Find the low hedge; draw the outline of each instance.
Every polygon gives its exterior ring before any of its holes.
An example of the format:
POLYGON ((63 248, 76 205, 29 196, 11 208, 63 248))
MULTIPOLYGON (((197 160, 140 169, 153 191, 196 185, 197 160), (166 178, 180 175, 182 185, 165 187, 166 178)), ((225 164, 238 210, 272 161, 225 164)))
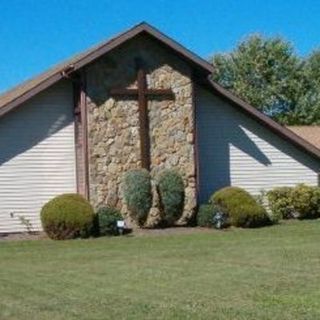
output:
POLYGON ((182 178, 180 174, 174 170, 164 170, 159 176, 157 180, 157 190, 159 195, 160 205, 160 209, 166 225, 173 225, 181 216, 183 211, 185 194, 184 191, 184 183, 182 178))
POLYGON ((317 187, 308 186, 301 184, 296 186, 296 187, 292 189, 292 205, 294 209, 294 214, 300 219, 314 219, 320 217, 320 188, 317 187))
POLYGON ((126 172, 124 176, 124 198, 128 208, 130 215, 139 226, 142 226, 145 222, 147 218, 150 209, 152 205, 152 194, 151 179, 150 174, 147 170, 143 169, 137 169, 130 171, 126 172))
POLYGON ((117 235, 119 234, 117 226, 117 221, 119 220, 123 220, 123 218, 119 210, 115 208, 111 207, 103 207, 99 209, 98 210, 96 214, 98 222, 98 225, 99 235, 103 236, 108 235, 117 235))
POLYGON ((288 187, 277 187, 279 188, 275 188, 272 190, 267 192, 267 197, 269 208, 271 211, 273 216, 277 217, 280 219, 290 219, 294 217, 294 208, 292 202, 292 189, 294 188, 288 187))
POLYGON ((300 184, 294 187, 282 187, 276 188, 272 190, 267 193, 269 207, 272 212, 272 214, 277 215, 284 219, 294 218, 303 219, 312 219, 320 217, 320 188, 318 187, 309 186, 302 184, 300 184))
POLYGON ((265 209, 260 205, 256 201, 248 192, 243 189, 236 187, 226 187, 214 193, 210 199, 210 203, 216 205, 222 209, 229 217, 231 225, 238 227, 251 228, 269 225, 271 222, 269 218, 265 209))
POLYGON ((78 194, 64 194, 56 197, 44 205, 41 211, 41 221, 44 230, 50 238, 58 240, 69 239, 80 237, 87 237, 92 234, 94 227, 94 217, 95 217, 93 209, 88 201, 78 194))

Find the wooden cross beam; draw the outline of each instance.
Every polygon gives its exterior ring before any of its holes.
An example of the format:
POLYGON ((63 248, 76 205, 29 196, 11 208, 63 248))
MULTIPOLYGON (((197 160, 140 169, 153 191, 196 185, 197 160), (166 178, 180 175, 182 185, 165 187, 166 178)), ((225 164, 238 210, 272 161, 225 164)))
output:
POLYGON ((139 124, 140 128, 139 133, 140 137, 141 155, 142 167, 150 171, 150 142, 149 129, 148 106, 148 99, 155 98, 159 98, 174 99, 174 95, 171 89, 152 89, 147 87, 146 71, 142 64, 140 60, 136 60, 137 76, 137 89, 119 89, 115 88, 110 90, 110 94, 114 96, 134 97, 138 99, 139 113, 139 124))

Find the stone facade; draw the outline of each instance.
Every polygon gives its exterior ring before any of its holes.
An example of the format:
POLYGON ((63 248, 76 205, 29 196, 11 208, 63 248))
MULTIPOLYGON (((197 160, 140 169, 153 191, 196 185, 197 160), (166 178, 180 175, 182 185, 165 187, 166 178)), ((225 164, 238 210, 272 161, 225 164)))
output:
MULTIPOLYGON (((88 121, 89 165, 90 198, 94 206, 109 205, 116 206, 126 213, 126 207, 124 203, 121 186, 124 173, 128 170, 141 167, 140 141, 139 136, 138 103, 135 98, 113 97, 109 95, 110 88, 136 88, 136 79, 135 58, 139 57, 146 64, 148 88, 165 89, 171 88, 175 96, 174 100, 164 99, 149 99, 148 103, 151 164, 151 174, 154 178, 160 171, 166 168, 176 168, 184 178, 186 189, 185 209, 180 223, 186 223, 193 214, 196 204, 196 192, 194 150, 194 138, 193 89, 190 67, 154 40, 145 36, 138 36, 87 67, 88 121)), ((153 224, 159 216, 157 199, 155 195, 154 204, 150 214, 151 219, 148 224, 153 224)))

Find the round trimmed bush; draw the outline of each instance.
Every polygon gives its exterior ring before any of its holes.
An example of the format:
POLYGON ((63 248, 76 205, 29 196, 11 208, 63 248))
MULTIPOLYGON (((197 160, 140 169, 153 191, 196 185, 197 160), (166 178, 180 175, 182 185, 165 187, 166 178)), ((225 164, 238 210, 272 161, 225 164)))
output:
POLYGON ((213 195, 210 199, 211 203, 216 205, 222 209, 229 217, 231 225, 238 227, 250 228, 264 226, 270 224, 271 222, 269 218, 265 209, 260 205, 255 200, 248 192, 241 188, 235 187, 226 187, 213 194, 213 195))
POLYGON ((163 211, 164 220, 167 225, 173 225, 181 216, 183 211, 185 194, 184 183, 182 178, 180 174, 174 170, 165 170, 159 175, 157 183, 157 190, 159 194, 160 206, 161 211, 163 211))
POLYGON ((135 170, 129 171, 125 174, 124 179, 124 189, 123 187, 124 194, 124 198, 128 208, 131 216, 140 227, 145 223, 150 209, 152 205, 152 196, 151 179, 150 174, 147 170, 143 169, 137 169, 135 170))
POLYGON ((96 216, 97 214, 99 233, 101 235, 118 235, 117 221, 119 220, 123 220, 123 218, 119 210, 115 208, 111 207, 102 207, 97 211, 96 216))
POLYGON ((78 237, 87 237, 92 233, 94 225, 94 217, 95 217, 93 209, 89 202, 81 196, 77 194, 63 194, 54 198, 44 205, 41 211, 41 221, 44 230, 51 239, 61 240, 66 239, 70 239, 78 237))

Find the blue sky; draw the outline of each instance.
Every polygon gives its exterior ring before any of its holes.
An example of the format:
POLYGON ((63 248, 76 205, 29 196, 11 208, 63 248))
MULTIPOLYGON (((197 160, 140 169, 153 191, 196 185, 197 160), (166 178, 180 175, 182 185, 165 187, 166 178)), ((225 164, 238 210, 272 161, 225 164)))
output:
POLYGON ((320 46, 320 0, 266 0, 262 1, 246 0, 197 0, 165 0, 161 1, 143 0, 14 0, 8 1, 0 0, 1 21, 0 26, 0 92, 5 90, 59 62, 93 45, 142 21, 147 21, 206 59, 216 52, 222 52, 230 50, 235 46, 237 42, 249 34, 258 32, 267 35, 280 35, 293 42, 299 54, 303 56, 320 46))

